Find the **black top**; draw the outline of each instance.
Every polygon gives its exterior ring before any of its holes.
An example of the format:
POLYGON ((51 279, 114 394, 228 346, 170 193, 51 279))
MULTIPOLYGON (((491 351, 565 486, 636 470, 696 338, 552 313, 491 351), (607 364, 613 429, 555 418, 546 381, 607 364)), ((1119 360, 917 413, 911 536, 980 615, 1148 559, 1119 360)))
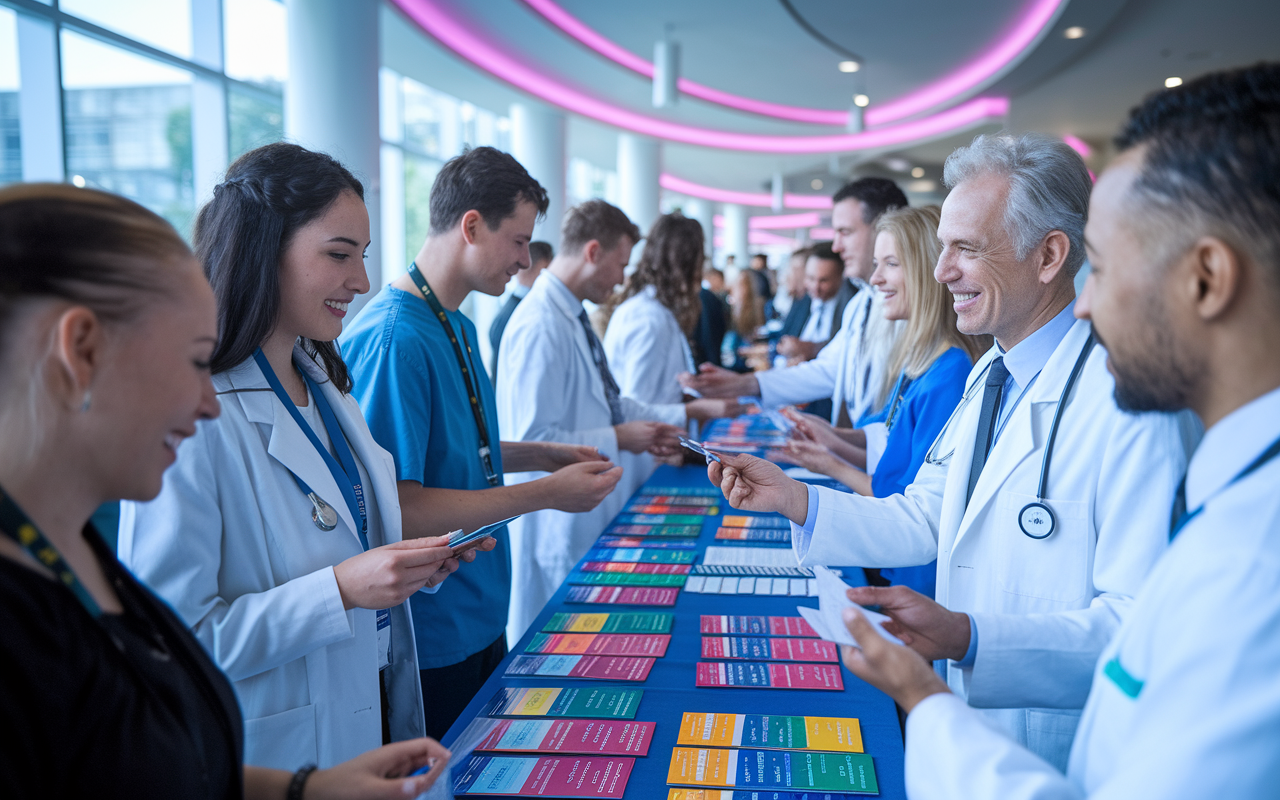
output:
POLYGON ((696 364, 707 362, 719 365, 721 360, 721 349, 727 329, 728 312, 724 301, 709 289, 701 288, 699 295, 701 310, 697 326, 690 340, 696 364))
POLYGON ((7 798, 91 797, 98 798, 243 798, 243 723, 232 687, 174 613, 133 578, 89 525, 83 531, 121 602, 123 614, 104 614, 95 622, 67 588, 6 557, 0 557, 0 713, 7 743, 0 750, 0 796, 7 798))
POLYGON ((798 338, 803 332, 809 318, 812 300, 807 293, 795 298, 782 327, 780 334, 793 336, 798 338))
POLYGON ((498 314, 491 325, 489 334, 492 348, 492 356, 490 373, 492 382, 496 387, 500 345, 503 333, 515 309, 522 300, 522 296, 512 293, 503 304, 498 314))

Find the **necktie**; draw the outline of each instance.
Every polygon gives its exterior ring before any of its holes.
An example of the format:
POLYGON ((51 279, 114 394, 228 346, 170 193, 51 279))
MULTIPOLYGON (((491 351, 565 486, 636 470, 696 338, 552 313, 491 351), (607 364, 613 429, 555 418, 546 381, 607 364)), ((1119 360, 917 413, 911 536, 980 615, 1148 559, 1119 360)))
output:
POLYGON ((1003 357, 998 357, 992 361, 986 376, 984 394, 978 426, 966 498, 966 506, 971 498, 980 474, 984 466, 991 447, 997 414, 1000 404, 1005 383, 1009 374, 1003 363, 1003 357))
POLYGON ((1186 479, 1185 474, 1176 492, 1171 511, 1170 520, 1170 543, 1174 539, 1181 529, 1189 520, 1191 515, 1187 513, 1186 498, 1186 479))
POLYGON ((600 373, 611 415, 611 425, 618 425, 624 423, 625 419, 622 409, 619 387, 609 369, 602 344, 592 328, 587 312, 584 308, 579 316, 586 335, 592 356, 600 373))

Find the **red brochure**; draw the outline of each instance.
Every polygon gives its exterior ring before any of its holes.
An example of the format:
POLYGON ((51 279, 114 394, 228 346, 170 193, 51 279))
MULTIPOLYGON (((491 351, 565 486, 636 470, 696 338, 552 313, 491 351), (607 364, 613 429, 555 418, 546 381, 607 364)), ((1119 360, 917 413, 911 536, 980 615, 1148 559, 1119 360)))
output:
POLYGON ((613 656, 562 655, 517 655, 508 666, 504 674, 509 677, 524 676, 546 677, 550 676, 588 679, 639 682, 646 680, 654 662, 655 658, 645 658, 613 656))
POLYGON ((661 657, 665 655, 671 636, 667 634, 627 634, 611 633, 605 634, 583 633, 537 633, 526 648, 527 653, 548 654, 616 655, 651 657, 661 657))
POLYGON ((571 586, 565 601, 571 603, 641 605, 652 606, 674 606, 680 589, 668 587, 583 586, 571 586))
POLYGON ((642 574, 666 574, 687 575, 693 566, 689 564, 669 564, 651 563, 590 561, 582 563, 581 572, 612 572, 642 574))
POLYGON ((737 634, 759 636, 782 636, 812 638, 820 638, 816 631, 801 617, 763 616, 702 615, 700 619, 700 631, 704 634, 737 634))
POLYGON ((466 763, 454 768, 452 772, 454 777, 453 794, 457 796, 482 795, 532 796, 551 798, 622 798, 635 761, 632 757, 582 756, 559 755, 546 757, 473 755, 466 763))
POLYGON ((717 687, 840 690, 844 688, 839 666, 827 664, 776 664, 753 662, 698 662, 695 686, 700 687, 717 687))
POLYGON ((821 639, 787 638, 703 636, 702 641, 702 658, 715 658, 838 663, 839 659, 835 644, 821 639))
POLYGON ((478 751, 601 754, 633 756, 647 756, 656 723, 627 721, 566 719, 554 720, 510 720, 479 717, 475 719, 459 739, 469 741, 482 737, 474 749, 478 751))

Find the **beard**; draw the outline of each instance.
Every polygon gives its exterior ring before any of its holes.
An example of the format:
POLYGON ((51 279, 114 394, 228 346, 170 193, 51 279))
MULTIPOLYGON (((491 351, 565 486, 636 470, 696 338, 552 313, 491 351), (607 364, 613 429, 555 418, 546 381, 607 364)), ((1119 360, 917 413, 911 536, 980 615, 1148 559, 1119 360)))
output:
POLYGON ((1108 351, 1108 364, 1115 380, 1114 399, 1119 410, 1132 413, 1149 412, 1173 412, 1188 408, 1197 376, 1203 374, 1203 370, 1196 360, 1182 349, 1172 334, 1171 325, 1157 314, 1149 311, 1143 315, 1141 330, 1146 334, 1136 338, 1129 355, 1109 348, 1099 335, 1097 340, 1108 351))

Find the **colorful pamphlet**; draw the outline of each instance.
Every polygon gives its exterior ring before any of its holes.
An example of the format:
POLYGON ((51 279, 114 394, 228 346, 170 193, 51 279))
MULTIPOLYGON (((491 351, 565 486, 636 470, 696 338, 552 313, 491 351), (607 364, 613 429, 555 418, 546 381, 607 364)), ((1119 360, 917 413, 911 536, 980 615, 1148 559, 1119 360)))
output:
POLYGON ((879 794, 871 757, 865 754, 775 750, 678 748, 673 749, 667 782, 671 784, 763 790, 777 789, 826 791, 863 794, 879 794))
POLYGON ((702 641, 701 656, 708 659, 737 659, 839 663, 839 658, 836 646, 831 642, 813 638, 788 638, 703 636, 702 641))
POLYGON ((634 719, 644 690, 609 687, 593 688, 539 688, 505 687, 497 692, 480 713, 484 716, 496 717, 517 716, 589 718, 594 719, 634 719))
POLYGON ((639 586, 662 587, 667 586, 676 587, 683 586, 687 577, 683 575, 605 572, 575 572, 569 576, 568 583, 575 585, 614 586, 639 586))
POLYGON ((750 662, 698 662, 695 685, 699 687, 724 687, 827 690, 839 691, 844 689, 839 665, 809 663, 781 664, 750 662))
POLYGON ((524 650, 530 654, 618 655, 649 657, 660 657, 665 656, 671 637, 667 634, 593 633, 537 633, 524 650))
POLYGON ((454 780, 453 795, 500 795, 557 798, 594 797, 599 798, 622 798, 635 758, 599 756, 498 756, 472 755, 466 764, 453 770, 454 780))
POLYGON ((853 718, 705 713, 685 712, 676 744, 699 747, 734 747, 800 749, 860 753, 864 752, 859 720, 853 718))
POLYGON ((721 527, 716 530, 715 539, 722 540, 753 542, 784 543, 789 544, 792 539, 790 529, 727 527, 721 527))
POLYGON ((681 551, 668 551, 643 548, 615 548, 611 549, 594 549, 588 552, 584 560, 590 562, 603 562, 607 561, 628 562, 691 564, 696 560, 696 553, 681 551))
POLYGON ((645 548, 668 549, 697 549, 698 545, 695 539, 673 538, 666 539, 650 537, 603 535, 595 543, 596 548, 645 548))
POLYGON ((626 525, 700 525, 704 518, 701 514, 641 514, 623 513, 616 519, 617 524, 626 525))
POLYGON ((555 720, 515 720, 478 717, 471 722, 454 744, 454 750, 470 750, 486 752, 606 754, 629 756, 647 756, 656 722, 563 719, 555 720))
POLYGON ((707 506, 693 505, 652 504, 634 503, 625 509, 626 512, 633 514, 717 516, 720 512, 719 506, 713 505, 707 506))
POLYGON ((583 563, 580 568, 582 572, 602 572, 675 575, 685 575, 690 572, 692 564, 683 564, 646 563, 605 561, 601 562, 593 561, 583 563))
POLYGON ((657 487, 645 485, 639 490, 641 494, 658 496, 663 495, 670 495, 684 497, 690 496, 705 497, 722 497, 722 493, 718 487, 705 485, 689 487, 657 487))
POLYGON ((657 606, 674 606, 680 590, 676 588, 658 587, 577 586, 570 586, 566 598, 567 603, 613 604, 657 606))
POLYGON ((813 638, 818 638, 818 634, 802 617, 702 615, 700 619, 700 633, 705 634, 743 634, 761 636, 783 636, 813 638))
POLYGON ((638 682, 646 680, 655 660, 651 658, 583 655, 517 655, 508 665, 504 675, 508 677, 565 677, 587 679, 638 682))
POLYGON ((673 615, 669 613, 570 613, 560 612, 552 615, 542 630, 548 632, 591 633, 667 633, 671 630, 673 615))
POLYGON ((763 792, 752 790, 708 789, 669 788, 666 800, 842 800, 850 796, 842 793, 795 791, 769 791, 763 792))
POLYGON ((778 515, 762 516, 731 515, 723 517, 721 525, 725 527, 777 529, 790 530, 790 521, 778 515))
POLYGON ((684 538, 697 538, 701 532, 701 525, 699 520, 699 524, 677 525, 627 524, 615 524, 606 529, 605 534, 610 535, 627 535, 684 538))
POLYGON ((643 494, 639 494, 632 498, 631 503, 648 504, 662 504, 696 506, 716 506, 720 504, 719 491, 716 495, 700 496, 686 496, 671 494, 652 494, 642 489, 643 494))

